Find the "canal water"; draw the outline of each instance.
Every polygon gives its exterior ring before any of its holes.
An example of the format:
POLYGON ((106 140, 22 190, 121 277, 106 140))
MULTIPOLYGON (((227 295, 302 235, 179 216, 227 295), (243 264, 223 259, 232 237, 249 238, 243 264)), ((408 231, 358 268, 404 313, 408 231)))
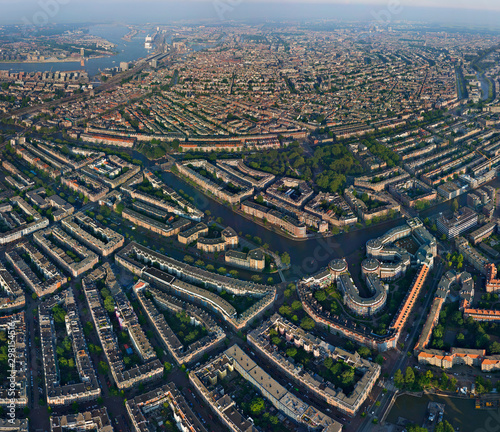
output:
POLYGON ((397 424, 398 417, 402 417, 415 423, 421 426, 428 417, 428 411, 427 409, 429 402, 445 403, 445 408, 444 419, 448 421, 455 429, 458 427, 460 431, 469 432, 483 432, 486 430, 487 422, 492 422, 500 430, 500 425, 498 420, 499 416, 497 411, 480 410, 475 410, 475 403, 474 399, 465 399, 453 397, 446 397, 435 395, 424 395, 421 397, 417 397, 409 395, 403 395, 397 398, 386 420, 390 423, 397 424))
POLYGON ((332 258, 345 258, 349 264, 359 263, 360 253, 364 253, 365 242, 371 238, 380 236, 392 227, 403 223, 402 219, 389 221, 375 226, 327 238, 311 239, 300 241, 290 239, 269 230, 232 211, 227 207, 208 197, 181 179, 169 172, 164 172, 162 177, 166 184, 177 190, 182 190, 194 199, 194 204, 202 211, 209 210, 214 218, 221 217, 224 225, 230 226, 238 232, 242 232, 243 237, 247 234, 261 238, 263 243, 267 243, 272 251, 287 252, 291 255, 292 268, 284 273, 287 280, 295 280, 305 275, 314 273, 327 265, 332 258))

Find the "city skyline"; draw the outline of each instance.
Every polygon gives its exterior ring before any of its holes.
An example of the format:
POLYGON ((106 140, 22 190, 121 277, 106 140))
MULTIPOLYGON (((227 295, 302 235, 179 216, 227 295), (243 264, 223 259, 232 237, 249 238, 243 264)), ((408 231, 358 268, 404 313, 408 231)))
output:
MULTIPOLYGON (((158 23, 179 20, 212 21, 224 22, 230 20, 270 20, 277 19, 298 20, 321 19, 361 21, 372 21, 374 16, 381 11, 389 11, 393 20, 425 21, 436 24, 456 23, 483 26, 498 26, 500 15, 500 4, 492 0, 479 0, 473 3, 466 0, 436 2, 428 0, 315 0, 310 2, 302 0, 276 0, 269 2, 262 2, 258 0, 186 0, 180 3, 167 1, 149 0, 139 3, 126 0, 89 1, 45 0, 24 0, 20 1, 2 0, 0 4, 2 11, 0 23, 9 24, 23 24, 42 13, 48 14, 49 22, 60 23, 94 21, 102 22, 119 21, 134 23, 154 22, 158 23)), ((39 21, 42 25, 47 22, 39 21)))

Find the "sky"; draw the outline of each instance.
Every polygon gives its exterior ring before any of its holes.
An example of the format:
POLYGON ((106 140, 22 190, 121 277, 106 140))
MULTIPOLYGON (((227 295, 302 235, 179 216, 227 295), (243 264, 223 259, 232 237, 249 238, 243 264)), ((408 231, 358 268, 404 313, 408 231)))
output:
POLYGON ((500 27, 500 0, 268 0, 264 2, 259 0, 80 0, 0 0, 0 23, 54 22, 119 21, 134 23, 152 22, 157 23, 167 23, 174 20, 222 20, 263 19, 268 20, 293 19, 297 20, 320 19, 338 19, 366 21, 372 21, 378 17, 388 17, 392 20, 429 21, 435 23, 447 23, 468 24, 500 27))

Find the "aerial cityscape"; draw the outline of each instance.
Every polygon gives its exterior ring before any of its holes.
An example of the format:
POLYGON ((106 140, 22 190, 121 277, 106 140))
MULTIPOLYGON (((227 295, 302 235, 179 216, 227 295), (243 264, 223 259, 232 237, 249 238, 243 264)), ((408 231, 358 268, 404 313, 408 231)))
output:
POLYGON ((187 1, 182 6, 149 0, 141 4, 118 0, 89 1, 0 2, 0 144, 0 431, 5 432, 342 432, 486 432, 500 430, 500 41, 500 6, 491 1, 444 3, 434 9, 424 1, 295 3, 288 0, 265 5, 237 0, 187 1))

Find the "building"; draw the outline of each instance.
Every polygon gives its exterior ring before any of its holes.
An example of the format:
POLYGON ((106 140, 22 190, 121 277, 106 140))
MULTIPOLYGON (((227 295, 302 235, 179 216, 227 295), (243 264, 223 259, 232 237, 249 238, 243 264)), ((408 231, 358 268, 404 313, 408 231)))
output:
POLYGON ((177 426, 182 432, 207 432, 197 415, 193 412, 182 394, 177 388, 174 383, 170 383, 146 393, 127 400, 125 404, 129 416, 133 426, 134 432, 148 432, 156 427, 157 421, 154 417, 155 411, 164 407, 164 405, 168 405, 171 410, 177 426))
POLYGON ((201 222, 185 231, 178 233, 178 240, 180 243, 188 245, 198 240, 200 236, 204 236, 208 234, 208 226, 201 222))
POLYGON ((189 220, 181 218, 171 223, 164 223, 128 208, 124 208, 122 212, 122 217, 130 221, 136 225, 142 227, 159 235, 167 237, 179 234, 181 230, 192 224, 189 220))
POLYGON ((458 236, 464 232, 477 225, 478 221, 478 215, 474 211, 467 207, 465 207, 454 213, 452 217, 448 218, 442 215, 437 219, 437 227, 439 232, 446 235, 448 239, 453 238, 458 236))
POLYGON ((469 236, 469 238, 472 243, 472 244, 476 245, 486 238, 495 233, 497 229, 497 221, 493 221, 488 223, 473 231, 469 236))
POLYGON ((58 227, 52 227, 35 233, 33 239, 41 248, 48 255, 60 266, 70 273, 73 277, 77 277, 90 269, 99 262, 99 256, 85 247, 58 227))
POLYGON ((455 244, 459 253, 461 253, 466 261, 470 263, 475 269, 484 274, 486 274, 486 265, 488 264, 489 260, 484 256, 480 253, 472 246, 469 243, 465 238, 461 237, 456 237, 455 244))
POLYGON ((111 420, 108 415, 106 407, 102 407, 91 411, 82 412, 59 416, 50 415, 50 420, 51 432, 65 432, 76 431, 80 432, 88 430, 93 430, 97 432, 112 432, 114 431, 111 420))
POLYGON ((247 253, 236 251, 230 251, 226 252, 225 257, 225 262, 231 265, 249 269, 257 271, 263 271, 265 267, 265 255, 261 249, 254 249, 247 253))
POLYGON ((62 220, 61 224, 64 230, 76 238, 91 249, 104 257, 109 255, 119 248, 123 246, 124 242, 124 237, 120 234, 108 228, 103 226, 85 214, 79 212, 62 220))
POLYGON ((57 298, 45 301, 39 308, 39 321, 41 349, 45 376, 45 385, 47 404, 53 406, 68 405, 97 399, 101 394, 101 390, 96 372, 87 348, 85 337, 71 287, 57 298), (81 382, 70 384, 61 385, 56 348, 56 335, 52 313, 52 309, 57 303, 61 303, 66 311, 66 332, 71 341, 76 364, 81 382))
POLYGON ((458 196, 466 191, 467 190, 459 186, 454 182, 450 181, 446 182, 446 183, 442 184, 437 187, 437 191, 445 200, 449 200, 454 198, 458 196))
POLYGON ((108 262, 89 275, 83 278, 82 285, 90 313, 114 381, 119 389, 127 389, 144 382, 160 379, 163 375, 164 367, 158 359, 142 330, 136 324, 136 317, 125 296, 120 294, 121 289, 118 285, 108 262), (107 312, 104 308, 102 297, 95 282, 100 280, 104 280, 108 288, 112 288, 120 303, 119 307, 121 311, 120 318, 127 327, 130 336, 139 355, 144 359, 149 358, 149 360, 127 369, 115 334, 107 312))
POLYGON ((275 313, 270 319, 266 321, 258 328, 249 333, 248 342, 257 352, 293 381, 333 407, 350 416, 354 416, 368 397, 382 371, 380 366, 362 358, 356 353, 352 354, 338 347, 334 347, 315 337, 275 313), (308 352, 312 352, 317 360, 322 362, 328 357, 336 361, 341 361, 355 368, 361 376, 351 393, 347 394, 319 376, 311 372, 307 368, 299 367, 283 352, 276 350, 271 341, 270 332, 271 328, 286 337, 287 342, 291 345, 302 348, 308 352))
POLYGON ((189 374, 190 381, 199 394, 228 429, 233 432, 256 431, 251 422, 243 423, 241 414, 235 416, 231 406, 235 409, 234 402, 230 405, 223 395, 212 389, 219 380, 223 380, 229 371, 237 371, 243 378, 249 382, 279 411, 299 424, 306 425, 318 431, 331 432, 341 432, 342 425, 303 401, 288 391, 276 381, 266 372, 237 345, 233 345, 222 354, 189 374), (236 423, 233 419, 237 419, 236 423))
POLYGON ((174 359, 178 365, 196 361, 208 351, 222 343, 227 335, 224 332, 210 315, 202 309, 181 300, 164 292, 152 287, 147 283, 143 281, 139 281, 133 289, 142 307, 145 311, 148 318, 158 334, 164 346, 174 359), (208 334, 201 339, 194 342, 187 346, 182 344, 176 334, 172 331, 165 318, 156 305, 172 314, 181 313, 187 314, 195 325, 202 326, 206 329, 208 334))
POLYGON ((306 225, 294 217, 261 205, 255 203, 251 201, 242 201, 240 208, 244 213, 259 219, 262 219, 266 223, 276 225, 291 235, 298 238, 303 238, 307 236, 306 232, 307 230, 306 225))
POLYGON ((34 291, 38 297, 42 297, 52 293, 63 286, 68 280, 46 257, 43 253, 30 243, 20 243, 13 249, 6 252, 5 256, 7 260, 12 266, 17 274, 21 277, 28 287, 34 291), (38 274, 34 272, 29 264, 23 257, 25 257, 36 267, 38 274))

